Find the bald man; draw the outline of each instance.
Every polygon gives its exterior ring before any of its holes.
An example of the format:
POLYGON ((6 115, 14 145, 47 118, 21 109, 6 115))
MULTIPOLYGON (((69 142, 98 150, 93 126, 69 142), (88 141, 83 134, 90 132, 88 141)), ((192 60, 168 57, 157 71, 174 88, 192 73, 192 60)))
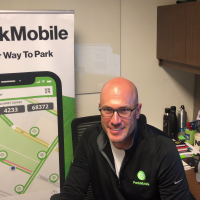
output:
POLYGON ((74 159, 67 176, 65 184, 61 193, 61 200, 82 200, 86 194, 89 183, 91 182, 95 200, 151 200, 149 199, 158 200, 190 200, 191 198, 187 181, 180 157, 172 140, 165 134, 156 128, 146 124, 139 120, 142 104, 138 102, 138 94, 137 89, 133 83, 126 79, 118 77, 107 82, 102 89, 100 97, 99 110, 101 114, 101 123, 91 127, 84 132, 74 154, 74 159))

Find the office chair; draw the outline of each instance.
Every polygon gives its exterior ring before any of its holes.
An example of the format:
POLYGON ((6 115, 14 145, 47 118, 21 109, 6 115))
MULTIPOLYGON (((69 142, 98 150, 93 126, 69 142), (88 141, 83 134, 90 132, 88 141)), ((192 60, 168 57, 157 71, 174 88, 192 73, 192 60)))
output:
MULTIPOLYGON (((101 115, 94 115, 96 116, 91 116, 79 118, 75 118, 72 122, 71 126, 72 134, 73 152, 75 152, 75 150, 78 144, 78 142, 84 131, 89 127, 100 122, 101 120, 101 115)), ((90 184, 88 188, 87 194, 84 200, 93 200, 93 194, 91 184, 90 184)))
POLYGON ((60 193, 59 193, 52 195, 50 199, 51 200, 60 200, 60 193))
MULTIPOLYGON (((77 118, 74 119, 71 124, 72 138, 73 148, 73 152, 75 152, 75 150, 78 144, 80 138, 85 130, 92 125, 94 125, 100 122, 101 120, 101 115, 96 115, 94 116, 89 116, 85 117, 77 118)), ((84 200, 92 200, 94 199, 92 190, 91 183, 88 188, 87 194, 84 200)), ((145 123, 147 123, 147 120, 145 115, 141 114, 140 115, 139 119, 145 123)), ((60 194, 54 194, 51 198, 50 200, 59 200, 60 196, 60 194)))
MULTIPOLYGON (((78 144, 78 142, 85 129, 86 129, 90 126, 100 122, 101 120, 101 116, 99 115, 95 115, 97 116, 92 116, 77 118, 74 119, 71 124, 72 138, 73 148, 73 152, 75 152, 75 150, 78 144)), ((92 200, 94 199, 93 196, 91 184, 90 184, 88 188, 87 194, 85 198, 85 200, 92 200)), ((55 194, 51 196, 50 200, 59 200, 60 198, 60 194, 55 194)))

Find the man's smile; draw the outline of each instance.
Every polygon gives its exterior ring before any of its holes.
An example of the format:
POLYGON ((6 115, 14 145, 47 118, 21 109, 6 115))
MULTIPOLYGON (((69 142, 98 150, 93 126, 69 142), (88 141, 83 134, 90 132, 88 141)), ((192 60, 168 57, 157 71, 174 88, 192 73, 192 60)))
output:
POLYGON ((122 129, 124 128, 109 128, 115 131, 117 131, 122 129))
POLYGON ((124 132, 124 128, 126 127, 108 127, 109 132, 113 135, 119 135, 123 133, 124 132))

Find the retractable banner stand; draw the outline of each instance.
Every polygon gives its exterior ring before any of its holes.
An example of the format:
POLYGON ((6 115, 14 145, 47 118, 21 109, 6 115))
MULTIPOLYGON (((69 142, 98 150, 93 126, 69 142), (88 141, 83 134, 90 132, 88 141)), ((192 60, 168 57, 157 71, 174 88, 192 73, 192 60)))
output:
POLYGON ((65 173, 67 174, 73 156, 71 132, 71 122, 75 115, 74 68, 74 11, 0 11, 0 118, 0 200, 49 200, 52 195, 59 192, 62 184, 65 177, 61 177, 59 161, 65 163, 65 173), (65 162, 59 154, 62 150, 65 154, 65 162), (63 141, 63 126, 64 128, 64 144, 63 141))

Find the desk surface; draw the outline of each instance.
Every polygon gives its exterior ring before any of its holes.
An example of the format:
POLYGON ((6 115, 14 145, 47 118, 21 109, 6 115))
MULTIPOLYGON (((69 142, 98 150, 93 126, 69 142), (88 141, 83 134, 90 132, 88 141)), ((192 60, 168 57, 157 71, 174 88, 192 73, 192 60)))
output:
POLYGON ((186 175, 190 190, 193 195, 196 199, 196 200, 200 200, 200 182, 199 184, 196 180, 196 172, 195 174, 194 169, 189 170, 185 171, 186 175))

